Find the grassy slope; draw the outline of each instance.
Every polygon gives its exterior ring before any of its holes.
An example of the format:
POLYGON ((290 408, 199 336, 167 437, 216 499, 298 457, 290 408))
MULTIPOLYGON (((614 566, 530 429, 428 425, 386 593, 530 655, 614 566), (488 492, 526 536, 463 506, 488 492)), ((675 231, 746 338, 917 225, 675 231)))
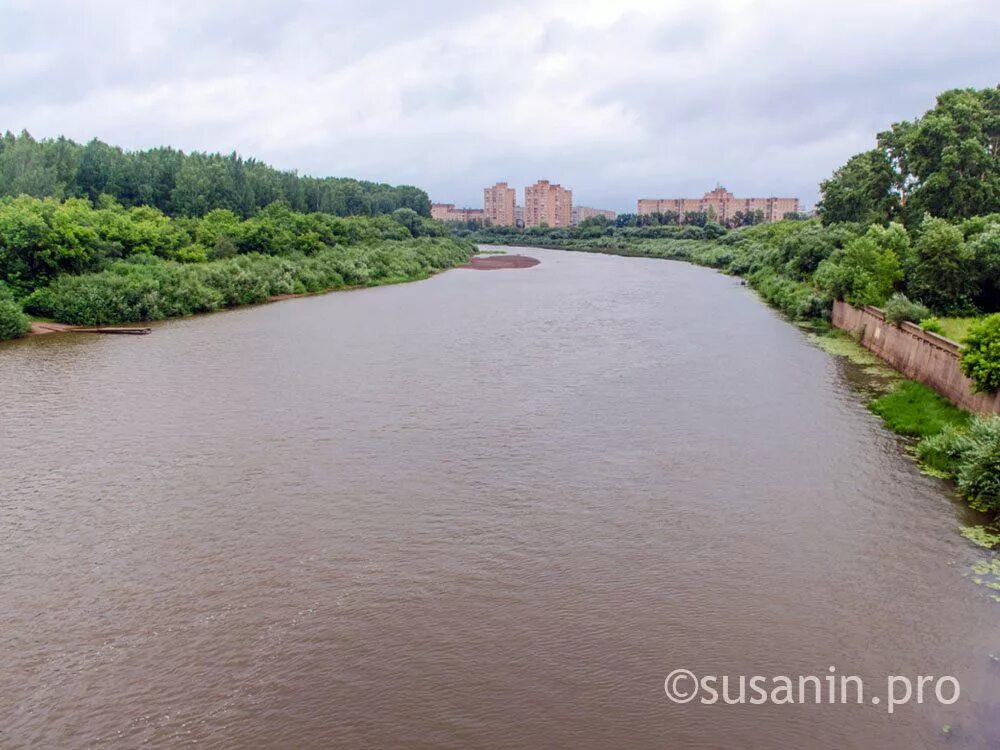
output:
POLYGON ((870 410, 881 417, 889 428, 902 435, 924 438, 940 433, 946 426, 963 427, 969 422, 970 414, 956 407, 926 385, 914 381, 902 380, 894 390, 872 401, 869 405, 870 410))
POLYGON ((941 335, 958 343, 962 343, 968 332, 969 327, 980 318, 974 317, 943 317, 936 319, 941 327, 941 335))

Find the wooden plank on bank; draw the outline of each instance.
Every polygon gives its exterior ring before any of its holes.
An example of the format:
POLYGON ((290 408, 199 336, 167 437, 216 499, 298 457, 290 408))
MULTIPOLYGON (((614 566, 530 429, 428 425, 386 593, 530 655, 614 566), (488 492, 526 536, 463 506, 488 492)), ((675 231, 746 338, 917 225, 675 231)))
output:
POLYGON ((112 334, 127 335, 145 335, 151 333, 152 329, 148 327, 101 327, 97 328, 74 328, 71 332, 78 333, 112 334))

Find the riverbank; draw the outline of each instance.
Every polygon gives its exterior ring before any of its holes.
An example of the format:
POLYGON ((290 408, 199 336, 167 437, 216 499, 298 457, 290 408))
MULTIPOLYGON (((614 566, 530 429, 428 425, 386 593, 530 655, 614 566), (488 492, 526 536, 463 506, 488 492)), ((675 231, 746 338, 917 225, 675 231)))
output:
MULTIPOLYGON (((381 283, 333 287, 316 291, 275 294, 264 300, 186 315, 172 316, 162 320, 174 320, 219 312, 237 308, 270 304, 288 300, 319 296, 340 292, 355 291, 371 287, 415 282, 425 280, 441 272, 455 268, 472 267, 465 264, 435 270, 426 274, 409 278, 386 280, 381 283)), ((33 337, 44 335, 62 333, 81 333, 93 331, 93 328, 71 324, 61 323, 49 320, 33 320, 29 329, 24 337, 33 337)), ((538 264, 536 260, 526 266, 509 266, 512 267, 526 267, 538 264)))
MULTIPOLYGON (((967 475, 982 475, 982 455, 963 456, 962 452, 975 451, 975 442, 988 442, 992 437, 990 430, 995 420, 980 420, 973 414, 956 406, 923 383, 907 379, 888 363, 865 347, 846 331, 834 328, 811 328, 810 339, 827 353, 844 360, 858 371, 853 383, 871 412, 879 416, 885 426, 901 437, 903 447, 924 473, 949 481, 956 493, 976 514, 969 524, 959 527, 960 534, 975 545, 988 549, 1000 548, 1000 519, 995 510, 977 501, 975 486, 967 486, 963 479, 967 475)), ((991 597, 1000 603, 1000 596, 990 580, 991 597)))
MULTIPOLYGON (((423 238, 325 249, 308 255, 275 256, 252 253, 228 259, 196 263, 185 263, 151 257, 113 263, 100 273, 58 276, 53 282, 32 292, 24 301, 25 310, 43 321, 72 326, 99 326, 177 318, 295 296, 421 280, 464 263, 476 252, 472 243, 444 238, 423 238)), ((38 332, 54 332, 62 329, 46 325, 35 326, 38 332)))
MULTIPOLYGON (((34 226, 31 242, 0 232, 0 247, 8 249, 0 275, 0 339, 17 338, 31 331, 31 319, 90 326, 161 320, 267 301, 270 297, 415 280, 468 261, 475 251, 472 242, 448 236, 444 227, 407 209, 386 215, 339 218, 323 213, 299 214, 277 203, 245 219, 228 212, 212 212, 203 217, 170 218, 148 207, 126 207, 104 201, 97 205, 84 200, 54 201, 21 196, 0 206, 4 227, 34 226)), ((36 334, 57 329, 35 326, 36 334)))
MULTIPOLYGON (((540 264, 539 260, 527 255, 499 255, 473 256, 465 263, 451 267, 481 270, 517 269, 529 268, 540 264)), ((427 274, 406 279, 390 280, 378 284, 374 284, 334 287, 317 291, 275 294, 260 302, 250 304, 269 304, 286 300, 317 296, 338 292, 354 290, 397 283, 407 283, 424 280, 451 268, 443 268, 427 274)), ((80 326, 48 320, 33 320, 26 336, 35 336, 59 333, 72 333, 88 330, 80 326)), ((191 316, 175 316, 178 318, 191 316)))

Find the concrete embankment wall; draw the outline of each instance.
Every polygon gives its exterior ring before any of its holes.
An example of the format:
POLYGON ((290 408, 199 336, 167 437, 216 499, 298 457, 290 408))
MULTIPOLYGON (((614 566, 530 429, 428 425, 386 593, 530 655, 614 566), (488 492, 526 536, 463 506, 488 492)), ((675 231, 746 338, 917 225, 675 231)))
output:
POLYGON ((832 322, 835 327, 851 332, 861 344, 908 377, 927 385, 962 408, 979 413, 1000 412, 1000 392, 993 394, 975 393, 972 382, 962 374, 959 363, 960 349, 955 342, 922 329, 917 325, 907 322, 897 325, 887 322, 883 313, 879 308, 868 306, 857 308, 838 300, 834 305, 832 322))

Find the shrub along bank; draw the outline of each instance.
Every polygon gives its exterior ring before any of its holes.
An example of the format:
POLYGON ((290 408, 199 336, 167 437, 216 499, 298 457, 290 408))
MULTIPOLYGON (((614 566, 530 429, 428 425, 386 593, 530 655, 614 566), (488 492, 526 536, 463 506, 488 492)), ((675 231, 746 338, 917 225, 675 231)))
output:
POLYGON ((314 293, 348 287, 380 285, 420 279, 467 261, 471 249, 443 238, 422 238, 325 249, 311 255, 298 254, 284 257, 250 254, 224 260, 186 264, 149 256, 114 263, 99 273, 60 276, 51 284, 32 293, 24 302, 28 312, 67 323, 87 325, 161 319, 262 302, 275 295, 314 293))
POLYGON ((988 524, 964 528, 962 534, 980 546, 991 548, 1000 546, 1000 418, 993 416, 974 416, 956 407, 923 384, 904 380, 892 391, 872 401, 869 408, 883 419, 887 426, 900 434, 916 438, 915 454, 919 462, 932 473, 955 481, 959 491, 973 509, 987 514, 994 519, 988 524))
POLYGON ((0 340, 16 338, 25 334, 30 329, 30 321, 22 310, 21 305, 16 302, 12 293, 6 285, 0 282, 0 340))
POLYGON ((65 201, 21 197, 0 199, 0 339, 17 337, 29 328, 23 311, 65 323, 92 324, 154 320, 263 301, 272 296, 414 280, 467 261, 475 249, 469 241, 446 236, 444 227, 404 207, 384 216, 343 218, 320 213, 302 214, 276 202, 245 221, 229 210, 213 210, 204 216, 172 218, 151 207, 126 208, 105 197, 95 205, 81 198, 65 201))

